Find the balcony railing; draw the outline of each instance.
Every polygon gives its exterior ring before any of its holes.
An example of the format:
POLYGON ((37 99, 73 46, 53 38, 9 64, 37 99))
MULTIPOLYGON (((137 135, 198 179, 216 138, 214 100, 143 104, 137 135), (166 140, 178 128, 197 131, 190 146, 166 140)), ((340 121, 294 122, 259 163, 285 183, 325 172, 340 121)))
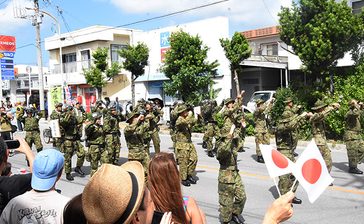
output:
MULTIPOLYGON (((82 61, 77 61, 73 62, 63 63, 63 73, 69 73, 82 72, 84 68, 85 69, 89 69, 91 66, 91 60, 86 60, 82 61)), ((59 74, 61 73, 61 69, 60 64, 55 64, 53 69, 51 69, 51 74, 59 74)))
POLYGON ((289 62, 288 61, 288 57, 287 56, 283 56, 265 55, 252 55, 247 59, 246 60, 250 61, 267 62, 285 63, 289 62))

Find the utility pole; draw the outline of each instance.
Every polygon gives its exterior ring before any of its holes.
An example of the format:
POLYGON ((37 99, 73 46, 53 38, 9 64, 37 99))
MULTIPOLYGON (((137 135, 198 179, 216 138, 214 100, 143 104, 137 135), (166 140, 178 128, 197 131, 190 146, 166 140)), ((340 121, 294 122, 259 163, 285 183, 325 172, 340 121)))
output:
POLYGON ((44 87, 43 72, 42 53, 41 45, 40 28, 40 24, 42 23, 42 19, 43 15, 39 12, 39 5, 38 0, 34 0, 35 16, 33 22, 33 26, 35 26, 36 32, 36 38, 37 58, 38 69, 39 91, 39 99, 40 109, 43 113, 45 108, 44 105, 44 87))

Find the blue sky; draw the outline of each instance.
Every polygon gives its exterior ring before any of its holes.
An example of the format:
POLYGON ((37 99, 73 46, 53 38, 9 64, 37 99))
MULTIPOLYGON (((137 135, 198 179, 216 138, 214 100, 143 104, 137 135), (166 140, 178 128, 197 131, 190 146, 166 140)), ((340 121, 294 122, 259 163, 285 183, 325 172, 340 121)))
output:
MULTIPOLYGON (((75 30, 89 26, 96 25, 118 26, 158 16, 203 5, 221 1, 222 0, 39 0, 41 10, 48 12, 58 19, 60 24, 62 33, 75 30), (57 10, 57 7, 62 10, 63 19, 57 10)), ((149 30, 172 25, 176 25, 210 17, 221 16, 228 16, 230 23, 230 32, 231 36, 235 31, 242 31, 270 26, 279 24, 277 14, 282 6, 286 7, 291 5, 292 0, 229 0, 211 6, 172 16, 161 19, 146 22, 126 27, 144 30, 149 30)), ((14 9, 22 9, 22 11, 30 15, 31 11, 24 8, 33 6, 33 0, 0 0, 0 34, 15 36, 17 40, 17 49, 15 60, 15 64, 36 64, 36 55, 35 40, 35 29, 31 24, 31 19, 26 19, 14 18, 14 9)), ((45 15, 41 29, 41 33, 42 41, 46 37, 55 35, 57 28, 54 24, 53 20, 45 15)), ((42 45, 43 53, 44 65, 48 65, 48 54, 42 45)))

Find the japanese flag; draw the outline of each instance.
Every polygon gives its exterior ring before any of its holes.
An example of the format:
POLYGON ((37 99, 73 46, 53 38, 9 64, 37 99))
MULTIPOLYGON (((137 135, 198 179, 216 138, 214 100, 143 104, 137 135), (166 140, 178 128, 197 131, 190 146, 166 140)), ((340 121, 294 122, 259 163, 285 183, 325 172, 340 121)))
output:
POLYGON ((307 146, 299 158, 296 162, 294 167, 293 174, 305 190, 311 203, 315 203, 314 202, 334 180, 330 175, 327 169, 326 164, 318 148, 313 139, 307 146))
POLYGON ((291 173, 294 167, 294 163, 290 160, 271 145, 262 145, 261 143, 260 147, 262 155, 270 177, 272 178, 280 176, 286 174, 291 173))

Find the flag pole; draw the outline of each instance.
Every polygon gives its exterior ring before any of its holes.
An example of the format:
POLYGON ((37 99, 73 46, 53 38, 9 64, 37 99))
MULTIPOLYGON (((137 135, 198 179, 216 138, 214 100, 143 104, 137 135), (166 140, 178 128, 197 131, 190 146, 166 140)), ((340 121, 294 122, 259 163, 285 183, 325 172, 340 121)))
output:
POLYGON ((297 183, 297 179, 296 178, 292 186, 290 191, 293 191, 293 189, 296 183, 297 183))
POLYGON ((280 198, 281 196, 281 195, 280 191, 278 187, 278 185, 276 181, 276 178, 274 177, 272 178, 276 187, 277 191, 279 195, 280 198))

